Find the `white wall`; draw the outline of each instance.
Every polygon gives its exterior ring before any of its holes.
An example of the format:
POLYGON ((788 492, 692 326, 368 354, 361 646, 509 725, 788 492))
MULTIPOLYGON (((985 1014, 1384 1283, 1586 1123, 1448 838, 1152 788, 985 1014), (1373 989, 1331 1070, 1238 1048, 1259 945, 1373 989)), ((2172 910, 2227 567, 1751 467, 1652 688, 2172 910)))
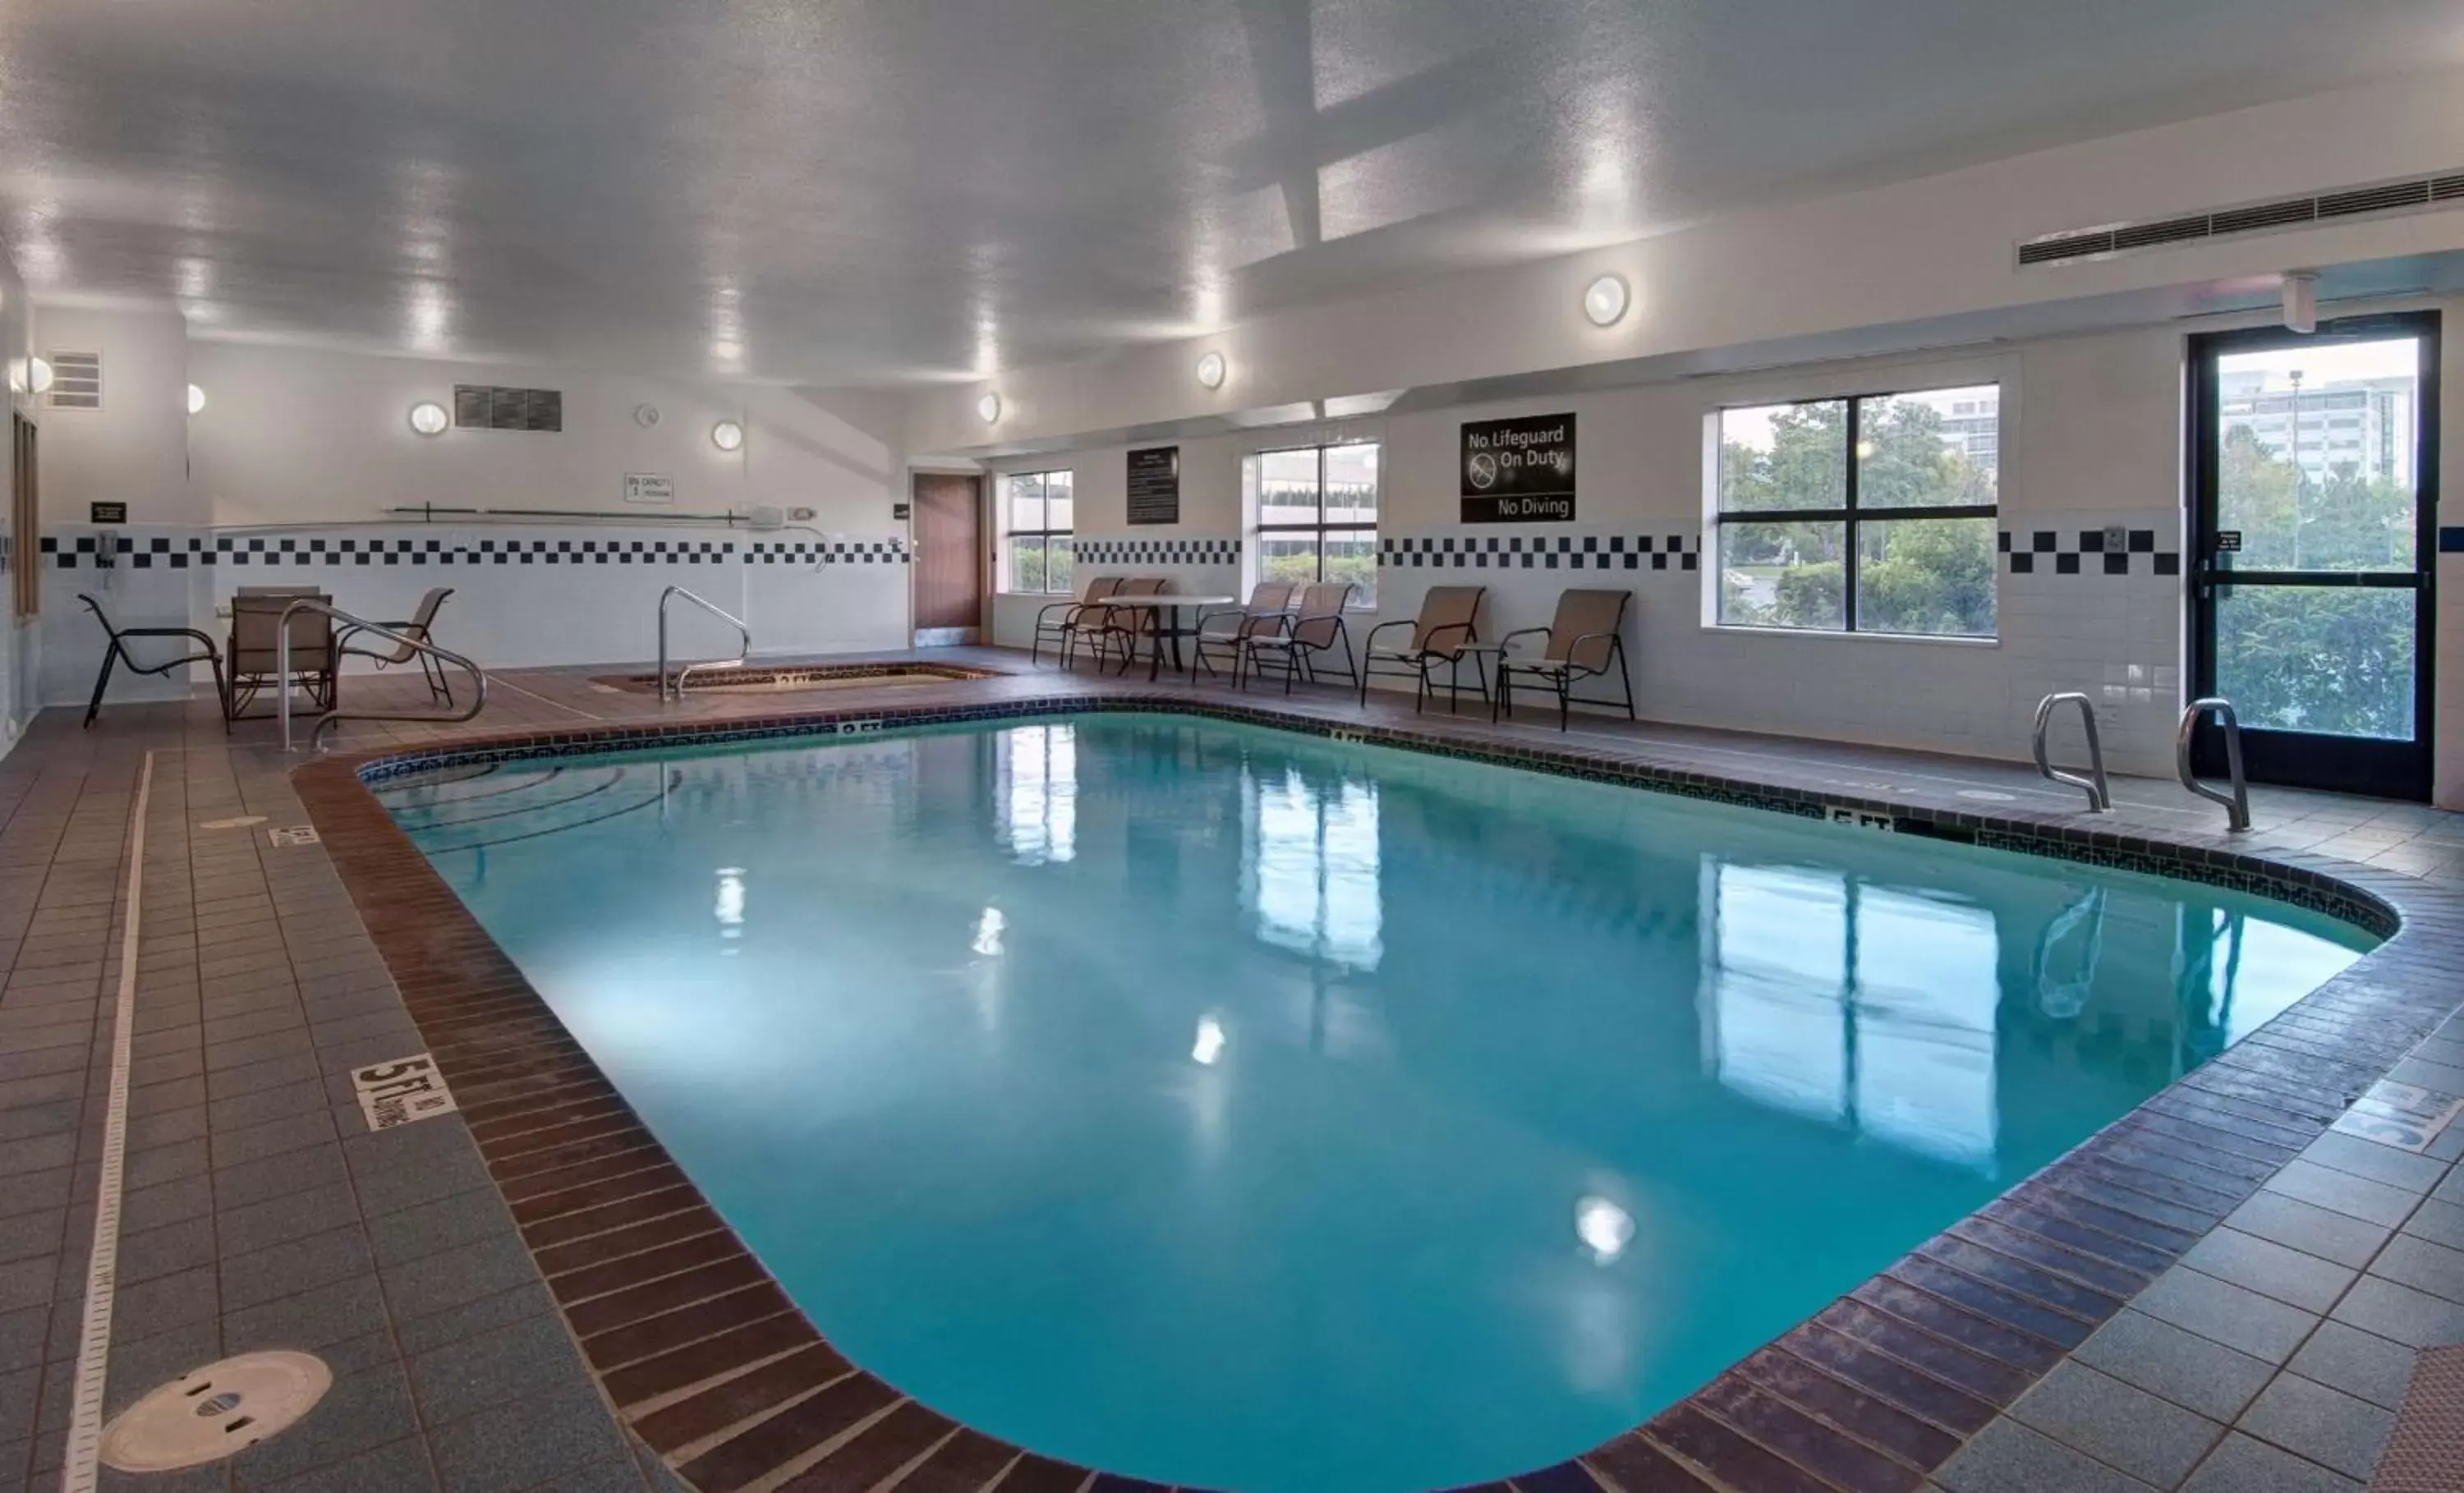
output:
MULTIPOLYGON (((100 633, 74 597, 94 590, 123 625, 175 624, 224 634, 213 609, 239 584, 319 582, 344 609, 377 619, 407 617, 427 586, 454 586, 437 636, 489 666, 609 663, 653 656, 657 597, 668 583, 683 584, 746 620, 765 655, 902 648, 910 635, 906 522, 892 516, 907 482, 904 457, 877 433, 895 423, 894 406, 858 396, 821 396, 777 387, 635 378, 583 369, 458 363, 185 340, 176 314, 136 311, 45 312, 53 342, 106 350, 106 410, 53 416, 68 449, 55 461, 51 428, 45 433, 48 563, 42 699, 82 702, 99 659, 100 633), (411 430, 407 412, 420 399, 451 406, 456 383, 555 388, 563 394, 564 430, 551 433, 452 428, 429 438, 411 430), (660 513, 739 513, 758 505, 815 511, 808 524, 780 532, 655 522, 660 513), (627 514, 627 521, 419 519, 386 511, 418 505, 627 514), (622 478, 634 472, 673 477, 672 507, 627 505, 622 478), (87 523, 87 503, 102 497, 130 501, 132 526, 109 531, 87 523), (748 436, 738 452, 720 452, 709 435, 720 417, 741 421, 748 436), (203 413, 186 415, 187 383, 206 391, 203 413), (130 546, 111 566, 97 564, 103 546, 130 546), (633 418, 644 403, 661 411, 651 428, 633 418)), ((724 627, 678 610, 674 645, 682 657, 733 650, 724 627)), ((161 697, 185 686, 177 679, 116 681, 112 699, 161 697)))

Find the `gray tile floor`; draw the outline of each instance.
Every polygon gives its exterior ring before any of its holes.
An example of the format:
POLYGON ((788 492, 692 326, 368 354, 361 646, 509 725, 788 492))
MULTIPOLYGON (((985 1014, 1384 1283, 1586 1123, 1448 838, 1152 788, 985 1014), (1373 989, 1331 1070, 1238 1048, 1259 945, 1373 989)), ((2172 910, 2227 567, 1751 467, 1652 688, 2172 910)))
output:
POLYGON ((109 1066, 126 836, 143 744, 158 746, 148 819, 119 1288, 105 1413, 215 1357, 267 1347, 314 1350, 335 1371, 332 1394, 301 1425, 213 1467, 170 1476, 104 1475, 104 1487, 136 1489, 630 1489, 673 1485, 639 1462, 568 1336, 462 1123, 451 1116, 370 1134, 347 1079, 352 1067, 420 1051, 422 1043, 332 868, 317 845, 273 847, 265 831, 303 821, 278 762, 257 750, 184 739, 176 718, 153 729, 31 744, 0 768, 0 1491, 55 1486, 63 1454, 109 1066), (206 828, 216 820, 262 816, 264 823, 206 828))

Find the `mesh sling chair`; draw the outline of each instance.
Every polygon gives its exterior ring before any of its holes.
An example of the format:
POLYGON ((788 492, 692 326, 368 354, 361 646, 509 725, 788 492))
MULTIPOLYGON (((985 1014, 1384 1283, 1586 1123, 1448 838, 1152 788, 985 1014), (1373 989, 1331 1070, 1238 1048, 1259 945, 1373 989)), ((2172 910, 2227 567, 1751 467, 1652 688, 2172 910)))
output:
POLYGON ((99 603, 93 596, 80 593, 77 599, 91 610, 107 635, 107 648, 83 723, 87 729, 94 723, 115 666, 122 664, 138 674, 164 675, 174 670, 201 661, 208 662, 213 674, 218 709, 223 709, 229 733, 228 693, 222 670, 222 656, 209 636, 199 629, 181 627, 116 627, 99 603), (141 665, 126 646, 126 639, 179 638, 190 640, 203 651, 191 652, 155 666, 141 665))
POLYGON ((1620 628, 1633 593, 1620 590, 1568 589, 1562 592, 1551 626, 1511 631, 1501 642, 1509 649, 1518 639, 1546 638, 1545 647, 1537 657, 1500 652, 1492 719, 1501 712, 1510 716, 1510 679, 1515 673, 1529 674, 1555 692, 1560 709, 1560 731, 1568 730, 1571 702, 1601 705, 1623 704, 1631 720, 1637 716, 1620 628), (1575 682, 1606 676, 1613 668, 1621 684, 1622 700, 1575 699, 1571 692, 1575 682))
MULTIPOLYGON (((1430 671, 1441 663, 1448 665, 1450 710, 1460 697, 1460 667, 1467 646, 1477 642, 1476 615, 1486 587, 1473 586, 1432 586, 1424 595, 1417 618, 1381 624, 1370 632, 1360 670, 1360 703, 1365 708, 1370 678, 1375 673, 1417 676, 1416 713, 1436 690, 1430 671), (1399 627, 1411 628, 1410 643, 1399 648, 1378 646, 1378 635, 1399 627)), ((1483 699, 1490 693, 1479 655, 1473 654, 1477 689, 1483 699)))
POLYGON ((1067 666, 1069 648, 1079 631, 1090 624, 1094 604, 1115 593, 1123 581, 1117 577, 1096 577, 1089 581, 1080 598, 1048 604, 1039 610, 1031 639, 1030 666, 1038 662, 1042 643, 1047 639, 1055 642, 1064 668, 1067 666))
POLYGON ((1346 680, 1358 683, 1344 614, 1355 586, 1347 582, 1326 582, 1307 585, 1296 609, 1276 619, 1272 629, 1243 638, 1233 678, 1237 687, 1241 683, 1243 663, 1253 676, 1262 674, 1265 662, 1273 658, 1282 670, 1286 693, 1289 694, 1295 675, 1315 684, 1316 657, 1340 648, 1346 680))
MULTIPOLYGON (((408 643, 395 643, 380 634, 371 634, 386 647, 351 647, 351 640, 363 630, 363 625, 353 624, 335 640, 338 656, 371 659, 379 670, 418 660, 432 700, 452 705, 451 692, 441 663, 408 643)), ((455 591, 453 587, 434 587, 426 592, 408 621, 385 621, 377 625, 423 644, 430 644, 433 620, 444 602, 455 591)))
MULTIPOLYGON (((285 687, 276 676, 280 662, 281 618, 286 608, 303 596, 269 589, 265 592, 241 592, 232 598, 227 717, 238 720, 263 689, 285 687)), ((290 618, 290 662, 293 677, 319 711, 331 711, 336 703, 334 636, 331 620, 320 612, 302 610, 290 618)), ((303 599, 324 601, 323 596, 311 594, 303 599)))
MULTIPOLYGON (((1082 631, 1089 635, 1095 648, 1099 673, 1116 641, 1122 651, 1121 672, 1125 673, 1133 662, 1138 639, 1153 627, 1158 614, 1152 608, 1104 606, 1082 631)), ((1117 598, 1163 595, 1170 585, 1167 577, 1141 577, 1125 580, 1111 594, 1117 598)))
POLYGON ((1213 651, 1229 656, 1232 677, 1237 685, 1243 641, 1277 627, 1295 602, 1302 587, 1287 582, 1260 582, 1253 589, 1246 606, 1222 608, 1201 614, 1193 636, 1196 666, 1215 674, 1213 651))

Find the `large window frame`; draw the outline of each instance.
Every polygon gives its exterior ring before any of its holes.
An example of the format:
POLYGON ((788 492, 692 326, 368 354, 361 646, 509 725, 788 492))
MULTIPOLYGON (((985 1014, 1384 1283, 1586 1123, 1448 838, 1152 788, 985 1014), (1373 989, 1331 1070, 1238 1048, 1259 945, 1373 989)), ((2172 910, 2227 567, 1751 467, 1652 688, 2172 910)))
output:
POLYGON ((1073 596, 1074 561, 1074 469, 1054 469, 1001 473, 997 480, 999 528, 1000 585, 1004 594, 1073 596), (1031 540, 1040 557, 1033 585, 1022 575, 1021 543, 1031 540), (1017 526, 1018 501, 1035 503, 1039 518, 1035 527, 1017 526), (1070 504, 1069 522, 1055 526, 1050 519, 1055 496, 1070 504), (1032 497, 1020 494, 1020 485, 1031 482, 1037 485, 1032 497), (1067 491, 1060 495, 1053 493, 1054 478, 1064 479, 1067 491), (1056 551, 1066 558, 1057 568, 1050 561, 1056 551))
POLYGON ((1999 589, 1998 489, 2003 426, 2000 380, 1994 380, 1721 406, 1709 416, 1711 463, 1706 497, 1711 531, 1709 562, 1705 565, 1707 623, 1719 629, 1797 635, 1853 635, 1990 645, 1999 641, 1998 595, 1989 627, 1983 631, 1909 631, 1863 623, 1860 567, 1866 561, 1863 529, 1868 525, 1985 520, 1996 533, 1986 553, 1990 583, 1999 589), (1863 469, 1873 455, 1867 444, 1865 415, 1868 405, 1966 394, 1992 388, 1996 411, 1995 456, 1990 464, 1976 461, 1971 435, 1945 441, 1945 449, 1987 472, 1995 485, 1993 502, 1869 506, 1862 500, 1863 469), (1735 411, 1807 408, 1824 406, 1844 406, 1840 447, 1840 504, 1772 509, 1726 509, 1727 416, 1735 411), (1729 620, 1726 527, 1735 525, 1837 524, 1842 530, 1840 625, 1729 620))
POLYGON ((1366 581, 1353 582, 1358 586, 1349 609, 1371 612, 1375 609, 1378 516, 1382 512, 1383 442, 1375 440, 1339 440, 1263 450, 1248 453, 1243 459, 1249 531, 1254 560, 1250 568, 1256 581, 1268 581, 1265 544, 1278 538, 1309 538, 1315 562, 1309 582, 1327 582, 1327 549, 1330 538, 1367 539, 1370 564, 1366 581), (1306 522, 1265 522, 1265 470, 1269 457, 1313 454, 1315 462, 1315 519, 1306 522), (1364 449, 1375 453, 1373 469, 1377 474, 1372 485, 1369 520, 1328 520, 1328 453, 1364 449))

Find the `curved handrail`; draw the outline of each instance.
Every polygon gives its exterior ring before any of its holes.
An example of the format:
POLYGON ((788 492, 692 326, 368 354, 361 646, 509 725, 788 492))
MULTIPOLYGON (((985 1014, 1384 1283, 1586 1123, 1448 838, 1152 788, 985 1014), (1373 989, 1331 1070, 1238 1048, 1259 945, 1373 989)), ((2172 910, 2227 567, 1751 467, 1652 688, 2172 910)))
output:
POLYGON ((739 650, 732 660, 707 661, 688 666, 678 671, 673 697, 682 701, 688 676, 696 670, 736 668, 743 666, 749 654, 752 640, 746 623, 688 589, 676 584, 670 584, 662 593, 658 609, 658 639, 657 682, 659 697, 663 703, 670 697, 668 679, 668 604, 671 598, 680 596, 737 629, 740 641, 739 650))
MULTIPOLYGON (((290 701, 290 617, 302 609, 346 624, 346 632, 361 630, 372 632, 439 660, 464 669, 475 681, 473 702, 467 709, 449 714, 423 714, 327 712, 319 717, 311 732, 312 747, 327 727, 344 720, 388 720, 460 723, 474 719, 486 706, 488 676, 476 664, 465 656, 310 598, 297 598, 283 609, 277 623, 276 692, 282 751, 293 752, 290 701)), ((339 655, 332 662, 339 673, 339 655)))
POLYGON ((2100 736, 2092 702, 2086 694, 2075 691, 2047 694, 2036 708, 2033 730, 2033 753, 2035 765, 2044 779, 2080 788, 2088 795, 2090 813, 2109 812, 2111 805, 2108 782, 2102 759, 2100 736), (2054 768, 2048 757, 2047 733, 2056 708, 2063 703, 2076 703, 2080 709, 2090 758, 2090 777, 2084 778, 2054 768))
POLYGON ((2177 734, 2176 773, 2184 787, 2197 796, 2226 807, 2229 832, 2236 833, 2250 830, 2251 822, 2237 715, 2230 701, 2221 697, 2204 697, 2193 702, 2186 709, 2177 734), (2211 711, 2216 715, 2224 736, 2231 793, 2211 789, 2196 779, 2191 757, 2195 731, 2201 718, 2211 711))

